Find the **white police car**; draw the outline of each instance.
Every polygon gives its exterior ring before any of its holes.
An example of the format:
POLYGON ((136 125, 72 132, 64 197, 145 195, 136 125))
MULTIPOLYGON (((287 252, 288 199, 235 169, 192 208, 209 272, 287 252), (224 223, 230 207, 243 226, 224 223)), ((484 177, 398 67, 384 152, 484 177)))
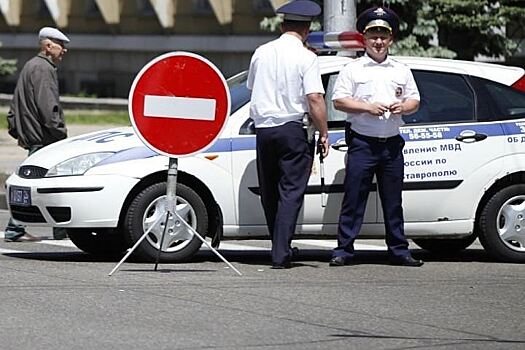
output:
MULTIPOLYGON (((406 141, 405 156, 404 214, 406 234, 419 246, 430 251, 451 252, 466 248, 478 237, 488 253, 497 259, 516 262, 525 262, 525 78, 523 69, 489 64, 426 58, 396 57, 412 69, 422 97, 420 111, 407 117, 401 132, 406 141)), ((80 249, 95 254, 119 253, 131 245, 164 213, 168 159, 153 152, 144 146, 130 126, 67 139, 48 146, 29 157, 7 181, 10 208, 13 218, 25 224, 47 225, 66 228, 71 239, 80 249)), ((246 72, 228 79, 232 100, 231 114, 218 141, 204 153, 179 160, 177 193, 180 212, 197 231, 211 238, 214 246, 227 239, 268 238, 267 231, 259 197, 255 160, 255 136, 249 113, 250 94, 245 86, 246 72)), ((303 209, 298 219, 296 237, 335 238, 343 187, 345 154, 344 131, 345 114, 334 110, 330 101, 331 88, 339 70, 352 58, 336 56, 321 56, 320 61, 327 94, 331 151, 324 163, 325 185, 321 185, 319 158, 314 163, 303 209), (324 192, 327 196, 326 206, 321 205, 324 192)), ((360 238, 383 238, 383 217, 377 191, 372 188, 360 238)), ((175 262, 190 258, 201 246, 199 239, 181 240, 168 234, 160 260, 175 262)), ((134 253, 142 258, 155 259, 161 231, 154 228, 134 253)))

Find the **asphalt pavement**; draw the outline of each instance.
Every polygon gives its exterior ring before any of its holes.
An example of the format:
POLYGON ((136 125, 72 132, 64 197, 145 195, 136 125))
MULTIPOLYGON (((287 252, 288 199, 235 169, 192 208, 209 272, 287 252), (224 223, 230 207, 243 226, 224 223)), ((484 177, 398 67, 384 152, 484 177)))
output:
MULTIPOLYGON (((464 252, 452 257, 437 257, 416 248, 413 255, 426 261, 422 268, 396 267, 385 263, 387 255, 382 241, 358 241, 359 265, 329 268, 330 249, 335 240, 300 240, 293 243, 301 249, 292 269, 270 270, 269 242, 252 240, 221 243, 220 251, 244 276, 238 276, 211 252, 203 249, 189 262, 178 264, 160 264, 157 272, 153 270, 154 264, 126 261, 112 277, 107 276, 119 260, 95 258, 76 249, 69 240, 28 243, 7 243, 0 239, 0 311, 0 348, 21 350, 46 349, 62 350, 105 349, 129 350, 160 349, 266 349, 270 350, 349 349, 523 349, 525 345, 523 331, 525 274, 522 265, 491 262, 477 243, 464 252)), ((49 231, 32 227, 33 234, 47 235, 49 231)), ((7 220, 7 212, 0 210, 0 226, 7 220)))

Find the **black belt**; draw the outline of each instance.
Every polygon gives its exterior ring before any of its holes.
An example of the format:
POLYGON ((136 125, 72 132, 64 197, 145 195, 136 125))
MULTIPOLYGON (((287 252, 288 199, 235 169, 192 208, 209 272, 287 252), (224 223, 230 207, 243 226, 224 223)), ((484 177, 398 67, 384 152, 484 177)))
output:
POLYGON ((396 140, 399 140, 400 135, 397 135, 389 137, 379 137, 369 136, 363 135, 358 133, 353 130, 351 130, 351 135, 360 139, 368 141, 383 143, 385 143, 396 140))

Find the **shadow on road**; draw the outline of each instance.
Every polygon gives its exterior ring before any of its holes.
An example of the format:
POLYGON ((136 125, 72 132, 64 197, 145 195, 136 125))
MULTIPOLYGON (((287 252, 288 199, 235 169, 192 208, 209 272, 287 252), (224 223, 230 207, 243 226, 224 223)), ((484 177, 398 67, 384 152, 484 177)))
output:
MULTIPOLYGON (((447 345, 459 345, 459 342, 465 342, 469 344, 477 344, 480 346, 489 346, 488 343, 503 344, 525 344, 525 340, 503 339, 495 337, 486 336, 486 338, 478 338, 484 336, 480 334, 471 334, 471 337, 456 338, 448 337, 424 337, 394 336, 374 334, 353 334, 349 335, 341 334, 333 334, 332 337, 343 338, 354 338, 387 339, 412 340, 424 340, 433 342, 437 341, 442 342, 447 342, 447 345), (477 335, 480 337, 473 337, 477 335)), ((439 348, 445 345, 441 343, 433 346, 428 344, 424 347, 428 348, 434 347, 439 348)))
MULTIPOLYGON (((47 261, 80 262, 118 262, 123 256, 96 256, 81 252, 26 252, 2 253, 3 256, 15 258, 47 261)), ((412 254, 415 258, 424 260, 426 263, 437 262, 494 262, 494 260, 481 249, 468 249, 459 253, 448 255, 439 255, 431 253, 421 249, 416 249, 412 250, 412 254)), ((253 265, 268 265, 270 262, 270 253, 268 249, 263 249, 259 250, 218 250, 228 261, 244 264, 253 265)), ((294 260, 294 266, 304 266, 317 267, 317 263, 327 263, 331 257, 331 250, 323 249, 300 249, 298 255, 294 260)), ((356 252, 355 264, 376 264, 383 265, 388 264, 388 256, 386 251, 361 250, 356 252)), ((222 262, 213 252, 206 250, 201 250, 185 263, 222 262)), ((130 263, 152 263, 148 261, 139 260, 131 257, 125 262, 130 263)), ((166 263, 162 262, 163 265, 170 264, 176 265, 176 263, 166 263)))

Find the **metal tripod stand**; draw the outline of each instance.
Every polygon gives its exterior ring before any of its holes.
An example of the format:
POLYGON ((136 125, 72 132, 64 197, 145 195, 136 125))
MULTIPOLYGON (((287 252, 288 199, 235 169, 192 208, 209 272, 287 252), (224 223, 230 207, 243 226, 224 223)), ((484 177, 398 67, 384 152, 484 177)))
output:
POLYGON ((169 234, 174 236, 178 239, 185 240, 190 240, 195 236, 204 244, 216 255, 240 276, 243 274, 239 271, 230 263, 215 249, 192 227, 177 213, 177 209, 176 200, 177 202, 176 192, 178 165, 178 159, 169 157, 169 164, 167 186, 167 195, 166 214, 159 216, 156 220, 144 233, 140 238, 108 275, 112 276, 141 243, 152 230, 159 224, 163 223, 162 233, 159 244, 154 271, 157 271, 161 252, 165 238, 166 231, 169 230, 169 234), (184 225, 184 229, 180 228, 184 225))

